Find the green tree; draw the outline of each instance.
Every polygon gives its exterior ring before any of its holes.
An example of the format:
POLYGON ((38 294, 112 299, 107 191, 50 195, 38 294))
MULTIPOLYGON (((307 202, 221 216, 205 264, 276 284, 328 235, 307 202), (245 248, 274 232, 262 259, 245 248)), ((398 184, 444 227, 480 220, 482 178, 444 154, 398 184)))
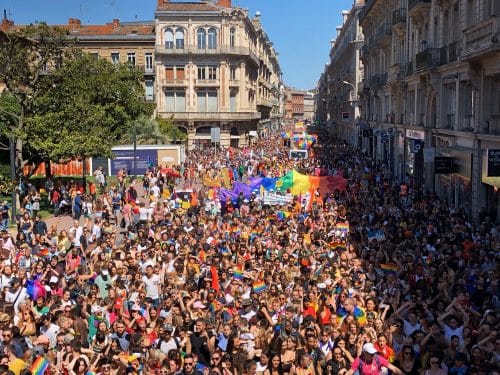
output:
POLYGON ((142 115, 137 118, 137 119, 130 122, 128 131, 124 134, 120 141, 120 142, 125 144, 129 144, 133 143, 134 139, 134 133, 137 144, 151 144, 164 143, 165 137, 160 131, 158 122, 150 116, 142 115))
POLYGON ((41 86, 41 80, 52 70, 59 68, 64 49, 72 43, 65 30, 55 27, 50 27, 45 24, 38 24, 8 32, 0 32, 0 83, 4 88, 3 98, 0 102, 0 111, 4 117, 0 127, 0 133, 4 136, 14 136, 16 140, 16 168, 20 174, 24 159, 23 155, 25 135, 27 120, 33 113, 33 104, 44 90, 41 86))
POLYGON ((112 157, 111 148, 119 142, 123 135, 129 131, 129 124, 144 115, 151 116, 153 109, 153 105, 143 100, 144 90, 142 83, 143 76, 138 69, 125 64, 115 65, 106 60, 96 58, 77 50, 70 50, 65 56, 65 61, 61 68, 46 76, 42 79, 43 93, 37 97, 34 104, 35 114, 29 120, 29 126, 25 132, 25 139, 33 148, 53 161, 62 161, 76 158, 81 159, 98 156, 112 157))
POLYGON ((183 142, 187 140, 187 134, 180 129, 179 127, 174 124, 173 116, 167 119, 157 119, 158 125, 159 123, 159 128, 160 132, 172 142, 175 143, 179 142, 183 142))

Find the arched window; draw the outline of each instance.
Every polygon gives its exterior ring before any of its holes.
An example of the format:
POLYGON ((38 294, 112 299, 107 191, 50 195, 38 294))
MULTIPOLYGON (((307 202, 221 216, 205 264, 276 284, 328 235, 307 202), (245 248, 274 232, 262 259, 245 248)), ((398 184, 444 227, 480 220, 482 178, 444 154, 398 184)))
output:
POLYGON ((201 28, 197 30, 197 48, 200 49, 206 49, 206 33, 205 29, 201 28))
POLYGON ((233 47, 235 46, 235 40, 236 32, 235 28, 231 28, 230 30, 230 34, 229 38, 230 46, 233 47))
POLYGON ((217 47, 217 32, 215 28, 210 28, 208 31, 208 49, 216 49, 217 47))
POLYGON ((174 47, 174 34, 172 29, 169 28, 165 30, 165 48, 168 49, 173 49, 174 47))
POLYGON ((178 28, 175 33, 175 43, 176 49, 184 49, 184 32, 182 29, 178 28))

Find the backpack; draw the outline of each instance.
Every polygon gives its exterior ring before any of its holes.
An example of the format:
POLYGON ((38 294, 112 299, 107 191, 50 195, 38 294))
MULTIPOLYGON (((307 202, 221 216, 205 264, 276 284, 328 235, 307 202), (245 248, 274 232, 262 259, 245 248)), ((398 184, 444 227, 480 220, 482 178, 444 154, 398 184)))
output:
MULTIPOLYGON (((363 360, 360 357, 357 369, 356 370, 354 373, 354 375, 363 375, 362 369, 364 364, 363 360)), ((377 354, 375 354, 374 357, 374 359, 380 372, 381 375, 382 373, 382 369, 381 364, 379 358, 377 354)))

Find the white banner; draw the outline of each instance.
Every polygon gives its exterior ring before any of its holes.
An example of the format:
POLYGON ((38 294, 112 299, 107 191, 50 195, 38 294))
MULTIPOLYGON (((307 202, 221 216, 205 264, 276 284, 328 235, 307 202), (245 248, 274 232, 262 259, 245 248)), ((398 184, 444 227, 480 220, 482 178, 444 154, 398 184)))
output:
POLYGON ((289 195, 285 195, 285 196, 274 193, 266 192, 264 194, 263 201, 264 205, 285 205, 290 204, 293 200, 293 196, 289 195))

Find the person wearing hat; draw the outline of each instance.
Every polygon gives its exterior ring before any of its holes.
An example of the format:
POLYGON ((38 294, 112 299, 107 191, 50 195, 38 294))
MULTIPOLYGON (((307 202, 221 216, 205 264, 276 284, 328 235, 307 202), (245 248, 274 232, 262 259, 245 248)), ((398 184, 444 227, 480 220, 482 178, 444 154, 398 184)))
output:
POLYGON ((383 357, 378 355, 377 351, 373 344, 368 342, 362 346, 362 354, 354 360, 349 371, 347 371, 346 375, 352 375, 356 373, 356 372, 360 375, 381 375, 383 372, 383 368, 389 369, 392 373, 400 375, 404 375, 404 372, 395 366, 391 364, 383 357))

